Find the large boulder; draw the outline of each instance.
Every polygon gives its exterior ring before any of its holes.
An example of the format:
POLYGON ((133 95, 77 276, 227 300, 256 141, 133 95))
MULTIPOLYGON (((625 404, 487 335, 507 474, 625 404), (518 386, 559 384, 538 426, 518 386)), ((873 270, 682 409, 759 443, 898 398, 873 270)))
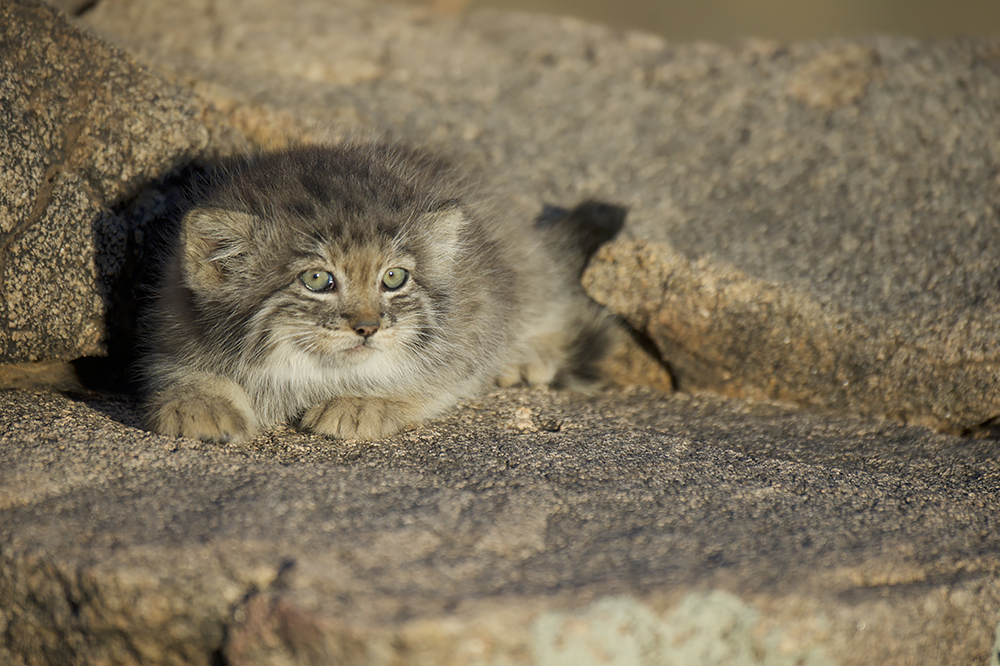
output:
POLYGON ((697 54, 680 51, 649 69, 650 85, 667 93, 654 149, 672 163, 657 180, 662 215, 637 225, 633 237, 604 250, 585 280, 592 294, 648 334, 674 366, 680 385, 751 398, 769 397, 836 410, 879 415, 957 432, 974 431, 1000 414, 1000 367, 996 363, 1000 325, 1000 236, 1000 129, 995 122, 1000 95, 1000 44, 997 40, 920 43, 896 38, 779 48, 754 47, 697 54), (691 74, 707 64, 704 77, 691 74))
POLYGON ((1000 500, 995 442, 931 434, 927 429, 808 414, 783 406, 659 394, 647 389, 583 399, 553 392, 513 390, 489 396, 431 424, 380 442, 334 442, 281 429, 242 445, 215 446, 140 432, 130 400, 104 398, 78 402, 49 394, 0 392, 0 662, 14 666, 80 664, 182 664, 193 666, 464 664, 702 666, 721 663, 826 665, 986 664, 1000 609, 1000 500))
POLYGON ((149 184, 206 155, 212 136, 234 135, 206 122, 207 106, 188 91, 166 82, 117 48, 82 31, 50 7, 28 0, 13 0, 0 5, 0 364, 53 359, 68 360, 107 353, 109 315, 123 272, 128 273, 141 231, 117 214, 125 202, 140 194, 149 184))

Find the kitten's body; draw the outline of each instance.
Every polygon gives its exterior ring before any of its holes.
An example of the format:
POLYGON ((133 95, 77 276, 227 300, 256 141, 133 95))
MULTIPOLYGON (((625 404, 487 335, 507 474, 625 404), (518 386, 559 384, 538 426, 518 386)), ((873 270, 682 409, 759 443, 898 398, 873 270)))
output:
POLYGON ((259 158, 226 174, 184 218, 178 244, 170 261, 154 311, 147 362, 150 427, 159 432, 216 441, 250 438, 259 428, 299 417, 302 428, 339 437, 377 438, 439 414, 493 384, 570 382, 589 373, 608 324, 603 312, 582 293, 577 281, 582 258, 561 223, 544 230, 496 211, 461 174, 434 156, 395 147, 371 145, 339 148, 304 148, 259 158))

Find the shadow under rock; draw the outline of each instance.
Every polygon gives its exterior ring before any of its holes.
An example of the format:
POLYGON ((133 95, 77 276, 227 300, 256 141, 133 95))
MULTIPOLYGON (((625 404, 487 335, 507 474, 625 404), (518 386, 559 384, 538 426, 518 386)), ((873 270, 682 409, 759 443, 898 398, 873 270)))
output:
POLYGON ((70 396, 127 425, 140 427, 138 413, 142 391, 140 363, 142 332, 145 316, 154 298, 156 284, 169 248, 178 234, 180 220, 192 204, 191 194, 206 178, 206 169, 191 165, 177 172, 167 174, 153 180, 133 196, 91 222, 99 279, 99 291, 105 307, 105 356, 83 357, 70 362, 83 389, 67 391, 70 396))

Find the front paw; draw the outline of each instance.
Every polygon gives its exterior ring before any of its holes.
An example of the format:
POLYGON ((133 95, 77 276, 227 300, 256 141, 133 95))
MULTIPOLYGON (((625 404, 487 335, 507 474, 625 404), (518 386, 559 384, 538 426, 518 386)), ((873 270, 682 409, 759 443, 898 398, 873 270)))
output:
POLYGON ((370 440, 384 438, 400 430, 407 422, 406 416, 409 411, 403 403, 377 398, 337 398, 308 409, 299 423, 303 430, 344 439, 363 439, 370 440))
POLYGON ((560 367, 564 362, 565 353, 560 349, 542 350, 544 351, 532 350, 525 353, 524 357, 503 367, 496 382, 503 388, 515 386, 522 384, 533 387, 550 385, 554 380, 560 367))
POLYGON ((256 422, 245 394, 236 384, 220 378, 212 378, 201 384, 188 384, 169 387, 158 394, 151 400, 148 411, 149 427, 157 433, 176 437, 181 436, 208 442, 228 443, 249 440, 256 432, 256 422))

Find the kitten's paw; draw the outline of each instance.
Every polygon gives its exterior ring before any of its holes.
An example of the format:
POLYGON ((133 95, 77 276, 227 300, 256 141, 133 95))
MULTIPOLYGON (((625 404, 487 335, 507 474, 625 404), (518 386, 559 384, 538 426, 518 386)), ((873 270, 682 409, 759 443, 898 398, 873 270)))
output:
POLYGON ((534 350, 525 354, 524 358, 503 368, 497 380, 498 384, 502 387, 510 387, 522 384, 530 386, 547 386, 553 382, 563 361, 564 354, 559 350, 553 350, 544 355, 534 350))
POLYGON ((409 411, 404 403, 377 398, 337 398, 308 409, 302 417, 300 425, 303 430, 345 439, 378 439, 386 437, 398 431, 408 422, 407 415, 409 411))
POLYGON ((256 422, 243 390, 228 380, 215 379, 206 387, 187 385, 171 387, 161 392, 151 401, 148 413, 149 428, 159 433, 170 436, 181 436, 208 442, 226 443, 249 440, 256 432, 256 422))

